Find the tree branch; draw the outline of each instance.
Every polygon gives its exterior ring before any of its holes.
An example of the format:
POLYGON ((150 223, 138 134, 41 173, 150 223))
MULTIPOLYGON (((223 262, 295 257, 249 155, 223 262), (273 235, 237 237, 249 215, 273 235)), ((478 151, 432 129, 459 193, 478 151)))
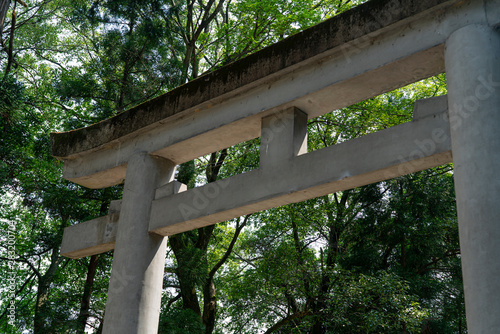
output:
MULTIPOLYGON (((16 292, 14 297, 10 300, 15 300, 15 299, 24 289, 33 278, 35 276, 34 272, 24 283, 20 289, 16 292)), ((7 314, 8 310, 8 306, 10 303, 11 302, 7 303, 7 306, 4 312, 0 315, 0 319, 1 319, 7 314)))
POLYGON ((8 59, 6 68, 5 72, 5 76, 7 76, 11 70, 11 68, 13 61, 13 52, 14 44, 13 46, 14 39, 14 35, 16 23, 16 6, 17 2, 15 2, 14 5, 12 12, 12 19, 10 32, 8 50, 7 48, 8 59))
POLYGON ((460 255, 460 250, 458 249, 454 249, 456 250, 451 250, 445 253, 442 257, 436 258, 432 261, 421 268, 416 273, 420 275, 429 270, 432 270, 428 267, 430 267, 445 259, 446 258, 457 256, 459 253, 460 255))
POLYGON ((208 276, 212 279, 219 268, 226 262, 230 255, 232 251, 240 233, 242 230, 246 225, 248 220, 251 215, 251 214, 245 216, 244 220, 241 224, 237 223, 236 229, 230 244, 224 255, 222 257, 217 263, 210 271, 208 276))
POLYGON ((179 293, 178 295, 173 298, 168 301, 166 305, 166 309, 169 309, 172 304, 181 298, 181 294, 179 293))
POLYGON ((281 320, 274 325, 265 332, 264 334, 268 334, 272 333, 286 324, 296 319, 307 316, 312 314, 312 312, 308 311, 301 311, 293 314, 281 320))

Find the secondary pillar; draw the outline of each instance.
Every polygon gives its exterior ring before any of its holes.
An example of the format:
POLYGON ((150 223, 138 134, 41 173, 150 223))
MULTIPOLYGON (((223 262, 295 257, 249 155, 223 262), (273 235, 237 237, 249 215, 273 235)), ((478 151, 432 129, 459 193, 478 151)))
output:
POLYGON ((307 114, 295 107, 292 107, 275 114, 268 116, 262 119, 260 157, 260 170, 278 170, 285 165, 289 163, 290 159, 302 154, 307 153, 307 114))
POLYGON ((487 26, 471 25, 460 29, 452 34, 447 41, 445 56, 447 78, 451 134, 457 204, 468 329, 471 334, 500 333, 500 144, 500 33, 487 26))
POLYGON ((122 334, 157 333, 162 293, 162 286, 166 248, 166 239, 160 236, 148 234, 151 204, 154 198, 156 188, 170 181, 173 175, 175 165, 167 160, 150 156, 145 152, 138 152, 128 162, 117 234, 105 314, 103 334, 122 334))

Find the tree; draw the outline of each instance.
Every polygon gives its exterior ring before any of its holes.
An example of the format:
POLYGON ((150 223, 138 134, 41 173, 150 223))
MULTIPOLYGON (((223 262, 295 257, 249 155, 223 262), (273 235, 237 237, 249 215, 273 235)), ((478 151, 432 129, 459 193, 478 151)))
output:
MULTIPOLYGON (((7 8, 1 38, 0 64, 3 75, 0 79, 1 146, 0 151, 1 228, 4 235, 13 222, 16 227, 16 272, 21 279, 15 287, 18 331, 83 333, 86 328, 98 333, 102 324, 112 253, 72 262, 59 255, 63 227, 104 215, 111 200, 121 198, 121 187, 98 190, 85 189, 60 179, 61 164, 49 156, 48 133, 85 126, 128 109, 190 80, 346 10, 361 1, 309 0, 300 2, 211 0, 99 1, 36 0, 25 3, 13 0, 7 8)), ((465 326, 451 169, 446 166, 276 209, 171 237, 161 318, 161 331, 185 333, 287 333, 416 332, 463 333, 465 326)), ((445 93, 444 76, 438 76, 309 121, 309 152, 411 120, 413 100, 445 93)), ((259 168, 259 138, 192 161, 182 165, 176 178, 191 187, 259 168)), ((6 305, 0 308, 0 330, 9 331, 6 305)), ((6 250, 2 248, 2 273, 9 271, 6 250)), ((2 300, 8 300, 6 281, 0 290, 2 300)))
MULTIPOLYGON (((254 332, 267 328, 266 333, 304 331, 312 333, 390 332, 417 331, 423 326, 430 332, 463 328, 463 303, 462 294, 456 283, 461 280, 457 266, 459 262, 458 237, 451 170, 449 166, 438 168, 383 182, 268 211, 253 218, 256 224, 232 257, 232 273, 225 279, 231 283, 222 303, 229 306, 226 316, 232 318, 231 329, 237 332, 254 332)), ((309 129, 309 149, 317 149, 406 121, 410 119, 413 99, 443 93, 442 77, 436 77, 310 121, 309 129)))
MULTIPOLYGON (((1 0, 0 3, 0 32, 3 32, 3 28, 6 15, 10 5, 10 0, 1 0)), ((1 37, 0 35, 0 39, 2 39, 1 37)))
MULTIPOLYGON (((223 1, 219 2, 216 8, 211 11, 216 2, 209 1, 205 6, 203 2, 196 3, 188 1, 184 16, 176 13, 175 20, 178 30, 186 46, 183 61, 185 71, 191 70, 190 77, 197 77, 200 68, 211 69, 242 57, 249 52, 254 51, 272 42, 283 38, 309 25, 321 17, 312 10, 318 6, 311 3, 301 4, 300 8, 290 3, 286 10, 290 13, 295 11, 299 14, 290 17, 286 16, 286 22, 280 22, 276 5, 283 5, 280 3, 259 2, 258 4, 245 2, 234 5, 229 0, 223 8, 223 1), (251 38, 244 36, 235 44, 229 47, 228 31, 238 28, 241 34, 249 29, 241 22, 252 22, 241 18, 247 10, 257 17, 251 38), (296 24, 297 29, 290 29, 290 25, 296 24), (261 20, 260 15, 268 15, 261 20), (211 29, 216 33, 210 36, 211 29), (198 18, 194 24, 194 17, 198 18)), ((208 261, 208 248, 216 230, 214 225, 199 230, 170 237, 169 242, 174 254, 177 265, 176 271, 178 284, 168 282, 168 286, 176 286, 180 292, 170 300, 182 299, 182 308, 200 317, 207 333, 212 333, 214 329, 217 309, 217 300, 215 294, 215 274, 222 264, 216 260, 212 268, 208 261), (202 292, 203 302, 200 303, 197 293, 197 285, 202 292)), ((236 152, 250 148, 253 152, 257 152, 258 140, 248 144, 238 145, 235 149, 225 150, 211 155, 205 166, 206 182, 213 182, 226 166, 222 164, 229 159, 244 159, 233 164, 238 165, 248 160, 247 155, 239 153, 237 158, 231 155, 236 152)), ((237 223, 228 252, 231 251, 243 226, 237 223)), ((188 168, 192 168, 192 162, 181 167, 181 175, 188 168)), ((242 168, 234 168, 224 173, 228 176, 242 168)), ((188 178, 183 180, 178 178, 182 182, 193 184, 192 180, 188 178)), ((226 261, 230 253, 226 253, 222 258, 226 261)), ((254 157, 252 163, 259 162, 254 157)), ((238 34, 233 32, 232 38, 238 34)), ((184 77, 188 77, 186 71, 184 77)))
MULTIPOLYGON (((79 288, 78 284, 70 286, 68 282, 75 280, 78 265, 60 256, 59 251, 63 228, 71 223, 87 220, 108 205, 111 197, 115 199, 120 190, 110 189, 100 192, 85 190, 60 179, 61 167, 50 155, 49 132, 58 129, 64 115, 60 97, 55 93, 53 80, 56 70, 63 68, 60 58, 62 47, 59 32, 54 23, 54 15, 58 7, 51 1, 19 2, 25 9, 16 13, 16 3, 10 11, 10 19, 5 25, 8 35, 7 42, 2 38, 2 51, 0 61, 4 75, 0 78, 2 115, 2 177, 0 187, 4 204, 1 217, 14 226, 17 235, 15 259, 19 281, 14 299, 20 306, 17 311, 16 325, 18 332, 30 327, 35 333, 62 332, 74 327, 72 317, 79 300, 64 296, 64 291, 69 292, 72 288, 79 288)), ((2 309, 2 328, 13 330, 5 321, 6 312, 2 309)))

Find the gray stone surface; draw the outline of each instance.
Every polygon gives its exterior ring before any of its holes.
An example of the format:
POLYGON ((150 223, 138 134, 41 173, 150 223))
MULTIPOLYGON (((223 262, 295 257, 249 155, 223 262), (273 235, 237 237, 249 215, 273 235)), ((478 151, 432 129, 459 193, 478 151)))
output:
MULTIPOLYGON (((150 227, 156 234, 169 235, 182 232, 291 202, 295 202, 413 172, 451 162, 451 148, 447 112, 447 96, 442 96, 415 102, 416 117, 413 122, 370 135, 364 138, 307 154, 306 139, 306 117, 299 109, 291 108, 263 120, 263 136, 259 170, 229 178, 192 190, 180 197, 176 194, 186 191, 186 186, 176 181, 171 182, 156 189, 150 227)), ((114 246, 114 235, 111 243, 103 244, 102 238, 97 238, 96 231, 106 217, 66 228, 63 243, 64 255, 75 258, 97 254, 104 246, 107 251, 114 246)), ((110 213, 118 210, 110 208, 110 213)))
POLYGON ((166 248, 166 240, 161 236, 148 234, 148 229, 151 205, 157 188, 172 181, 175 166, 170 161, 160 158, 150 156, 145 152, 137 152, 128 163, 127 174, 120 213, 119 228, 117 233, 105 315, 103 333, 108 334, 123 334, 156 333, 158 329, 166 248))
POLYGON ((119 217, 119 212, 114 213, 88 221, 67 227, 64 231, 61 247, 61 255, 67 257, 75 259, 98 254, 114 249, 119 217))
MULTIPOLYGON (((282 75, 283 70, 293 70, 294 66, 345 44, 367 36, 372 37, 386 27, 411 21, 419 14, 451 4, 458 1, 442 0, 379 0, 366 3, 282 41, 227 66, 217 71, 210 73, 157 98, 108 120, 83 129, 65 133, 53 134, 53 156, 66 157, 105 145, 114 140, 146 127, 215 98, 226 98, 226 94, 235 94, 246 88, 247 85, 276 74, 282 75)), ((343 51, 355 54, 355 50, 343 51)))
POLYGON ((58 156, 65 161, 64 177, 77 183, 94 188, 104 187, 123 182, 128 158, 138 148, 173 161, 178 164, 241 142, 260 136, 261 118, 290 107, 297 107, 312 118, 397 88, 418 80, 444 71, 443 49, 448 34, 469 22, 484 22, 486 18, 482 1, 469 2, 445 1, 405 1, 403 5, 396 1, 372 1, 334 20, 307 31, 278 46, 241 61, 238 66, 249 66, 248 70, 240 71, 234 67, 238 77, 226 83, 222 92, 216 87, 226 81, 219 81, 219 72, 184 86, 176 94, 181 94, 184 103, 168 103, 167 99, 153 108, 149 103, 90 129, 53 136, 53 148, 70 147, 78 139, 74 148, 58 156), (161 117, 148 125, 141 124, 141 118, 161 117), (98 139, 106 144, 95 146, 84 143, 98 139), (252 66, 254 59, 262 60, 260 70, 252 66), (347 21, 352 31, 344 36, 347 21), (206 99, 198 100, 202 94, 207 94, 206 99), (282 64, 277 67, 267 63, 282 64), (171 107, 179 110, 172 113, 171 107), (225 91, 229 86, 235 89, 225 91))
POLYGON ((417 100, 414 105, 413 120, 418 120, 431 115, 440 113, 448 111, 448 101, 447 96, 438 96, 434 97, 425 99, 417 100))
POLYGON ((61 247, 61 255, 67 257, 75 259, 98 254, 114 249, 121 205, 121 200, 111 201, 108 215, 67 227, 64 231, 61 247))
POLYGON ((450 121, 455 177, 455 184, 459 225, 468 332, 472 334, 500 333, 500 178, 498 174, 500 167, 500 33, 486 26, 472 25, 455 32, 448 40, 446 50, 446 64, 448 85, 450 121))
POLYGON ((288 165, 296 156, 307 153, 307 115, 298 109, 292 107, 262 119, 260 157, 259 169, 264 170, 275 170, 288 165))
POLYGON ((260 119, 290 107, 297 107, 312 118, 397 88, 444 71, 444 42, 453 31, 470 24, 498 24, 500 18, 496 9, 499 0, 445 1, 395 1, 384 0, 365 3, 353 11, 340 16, 228 67, 179 88, 159 98, 89 128, 51 136, 54 154, 64 161, 64 177, 87 187, 100 188, 124 182, 127 161, 137 148, 170 160, 178 164, 260 136, 260 119), (228 74, 232 69, 237 74, 228 74), (261 61, 260 68, 255 61, 261 61))
POLYGON ((500 249, 498 245, 500 238, 500 179, 497 175, 500 164, 500 36, 492 28, 500 24, 500 0, 372 0, 355 9, 126 112, 88 128, 51 135, 53 154, 64 162, 64 177, 89 188, 102 188, 126 181, 122 209, 115 208, 109 216, 69 228, 62 245, 66 255, 76 257, 116 247, 103 333, 156 333, 157 329, 165 247, 164 236, 212 224, 242 215, 355 187, 451 162, 453 153, 469 333, 497 333, 500 327, 500 249), (444 71, 446 62, 449 97, 417 102, 412 122, 311 153, 304 153, 306 120, 444 71), (174 165, 262 135, 261 167, 257 170, 189 190, 179 183, 170 183, 174 165), (273 123, 278 115, 290 115, 277 135, 273 123), (115 226, 117 214, 120 218, 116 237, 105 233, 107 226, 115 226))
MULTIPOLYGON (((155 200, 152 206, 150 231, 163 235, 170 235, 213 224, 247 214, 291 203, 297 202, 399 176, 448 163, 452 161, 451 148, 447 111, 440 110, 446 97, 440 97, 424 103, 429 109, 442 111, 435 114, 423 113, 428 115, 419 119, 340 144, 305 154, 298 155, 297 147, 304 147, 299 144, 304 138, 303 130, 294 132, 291 129, 303 129, 306 122, 305 117, 287 117, 287 121, 277 126, 269 119, 263 119, 263 130, 267 138, 260 150, 281 148, 286 153, 273 155, 261 153, 261 161, 263 168, 225 179, 170 196, 155 200)), ((284 112, 290 114, 301 115, 300 111, 291 109, 284 112)), ((284 113, 279 113, 276 119, 283 118, 284 113)))

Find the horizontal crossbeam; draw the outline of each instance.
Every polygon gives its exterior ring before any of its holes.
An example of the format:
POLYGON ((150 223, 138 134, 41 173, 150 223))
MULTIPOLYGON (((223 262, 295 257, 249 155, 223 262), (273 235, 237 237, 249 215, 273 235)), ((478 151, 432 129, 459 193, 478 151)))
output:
MULTIPOLYGON (((150 232, 162 235, 170 235, 213 224, 243 215, 356 187, 452 162, 446 96, 416 101, 413 121, 333 146, 309 153, 305 151, 307 117, 299 109, 291 108, 262 120, 261 160, 259 169, 188 190, 185 185, 175 181, 157 189, 151 212, 150 232)), ((118 225, 120 201, 115 201, 111 207, 109 215, 69 227, 65 229, 61 251, 64 256, 76 258, 97 254, 113 249, 118 225)))
POLYGON ((70 226, 65 228, 61 248, 61 255, 74 259, 99 254, 114 249, 118 223, 120 214, 121 200, 111 202, 108 215, 85 222, 70 226))
POLYGON ((260 119, 293 106, 302 110, 310 119, 444 71, 444 44, 450 33, 467 24, 497 24, 495 15, 485 15, 485 6, 496 9, 500 0, 478 1, 473 2, 432 0, 406 1, 375 1, 376 5, 371 12, 362 6, 249 57, 233 65, 210 74, 130 111, 88 128, 53 136, 54 155, 64 161, 64 178, 91 188, 101 188, 121 183, 125 176, 127 160, 138 149, 170 160, 177 164, 260 136, 260 119), (357 19, 361 12, 363 20, 359 23, 357 19))
MULTIPOLYGON (((264 164, 275 168, 263 168, 225 179, 170 196, 153 201, 150 224, 150 231, 161 235, 171 235, 220 222, 244 215, 349 189, 396 177, 452 162, 449 121, 447 115, 447 104, 446 95, 419 103, 425 104, 425 110, 418 111, 421 108, 417 102, 417 116, 413 121, 316 151, 264 164)), ((306 122, 306 118, 290 117, 279 122, 289 121, 286 125, 267 128, 263 128, 263 132, 275 133, 276 146, 286 149, 279 133, 293 133, 296 140, 289 139, 288 145, 293 148, 301 146, 296 142, 304 139, 304 135, 299 131, 294 133, 291 129, 304 128, 305 124, 300 125, 293 122, 306 122)), ((261 146, 261 160, 263 155, 261 146)))
MULTIPOLYGON (((75 259, 98 254, 106 252, 114 249, 119 221, 121 205, 121 200, 111 202, 108 215, 85 222, 73 225, 65 228, 61 248, 61 255, 66 257, 75 259)), ((161 198, 173 194, 181 192, 186 190, 186 186, 179 182, 173 181, 161 187, 156 190, 156 198, 161 198)))

